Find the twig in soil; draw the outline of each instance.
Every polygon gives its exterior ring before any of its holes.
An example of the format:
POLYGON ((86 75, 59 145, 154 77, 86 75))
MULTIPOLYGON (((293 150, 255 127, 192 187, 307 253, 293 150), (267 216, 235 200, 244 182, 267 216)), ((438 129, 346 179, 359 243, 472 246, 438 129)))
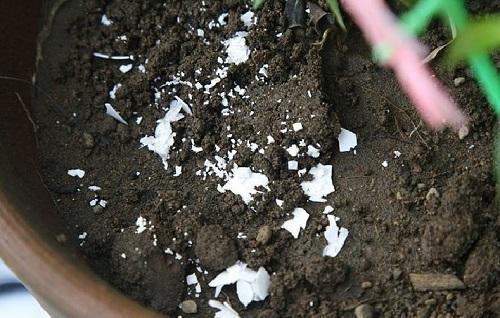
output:
MULTIPOLYGON (((54 205, 54 207, 58 208, 58 206, 57 202, 54 198, 51 192, 48 187, 45 183, 43 179, 43 177, 39 170, 40 169, 35 169, 36 172, 39 178, 42 185, 46 190, 48 194, 54 205)), ((36 167, 36 163, 33 159, 31 160, 34 166, 36 167)))
POLYGON ((14 77, 15 76, 0 75, 0 80, 5 80, 18 82, 26 84, 31 86, 36 90, 43 94, 46 98, 52 102, 47 104, 51 106, 61 114, 64 114, 64 111, 57 104, 56 100, 42 89, 28 80, 20 78, 14 77))
POLYGON ((371 176, 339 176, 336 178, 341 179, 353 179, 364 178, 368 178, 371 176))
MULTIPOLYGON (((52 7, 47 17, 47 21, 44 25, 39 35, 39 39, 37 43, 37 48, 35 64, 35 69, 37 70, 40 62, 43 58, 43 46, 45 42, 50 36, 55 17, 57 13, 60 9, 68 0, 57 0, 52 7)), ((36 83, 36 71, 33 75, 33 82, 36 83)))
POLYGON ((409 137, 411 138, 414 133, 417 132, 418 132, 418 130, 421 126, 422 125, 422 121, 420 120, 418 125, 410 132, 409 137))
POLYGON ((38 128, 31 116, 30 112, 28 109, 19 93, 16 92, 15 94, 17 97, 26 115, 27 119, 31 122, 33 129, 33 130, 35 134, 38 130, 38 128))
POLYGON ((333 33, 333 29, 329 28, 323 32, 322 39, 318 42, 314 42, 313 45, 318 46, 319 46, 321 50, 328 39, 330 34, 333 33))
POLYGON ((378 95, 383 99, 392 107, 402 113, 409 121, 413 126, 414 130, 410 133, 409 137, 410 139, 415 132, 424 145, 428 148, 431 148, 422 136, 418 131, 419 128, 421 124, 421 120, 418 126, 416 125, 415 124, 410 115, 402 108, 398 106, 394 103, 388 98, 385 95, 376 93, 375 91, 370 88, 366 87, 362 88, 368 90, 373 94, 378 95))
POLYGON ((35 144, 37 149, 39 148, 39 144, 37 135, 38 127, 34 121, 31 115, 29 110, 25 104, 20 94, 16 92, 15 94, 23 109, 27 118, 30 122, 32 124, 33 134, 35 140, 35 144))

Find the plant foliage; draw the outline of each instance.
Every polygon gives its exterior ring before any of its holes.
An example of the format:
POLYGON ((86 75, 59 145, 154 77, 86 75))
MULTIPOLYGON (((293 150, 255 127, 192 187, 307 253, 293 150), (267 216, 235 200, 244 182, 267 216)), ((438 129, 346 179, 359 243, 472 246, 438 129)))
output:
POLYGON ((253 6, 254 10, 256 10, 260 8, 263 4, 266 1, 264 0, 253 0, 253 6))
POLYGON ((461 31, 449 50, 448 59, 451 64, 454 65, 476 54, 488 54, 496 49, 500 48, 500 15, 496 15, 481 19, 468 23, 465 28, 461 31))
POLYGON ((346 30, 346 28, 340 9, 339 5, 337 0, 328 0, 326 1, 329 8, 333 13, 334 14, 337 21, 337 22, 344 31, 346 30))

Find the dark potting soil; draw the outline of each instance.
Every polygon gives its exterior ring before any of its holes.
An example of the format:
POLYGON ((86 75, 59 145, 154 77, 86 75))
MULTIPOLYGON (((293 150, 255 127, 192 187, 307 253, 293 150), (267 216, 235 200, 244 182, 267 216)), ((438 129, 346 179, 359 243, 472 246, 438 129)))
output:
MULTIPOLYGON (((271 275, 270 295, 263 301, 253 302, 245 309, 237 297, 234 285, 225 287, 218 299, 229 303, 243 317, 353 317, 356 306, 358 317, 494 317, 500 311, 500 222, 493 203, 495 195, 492 160, 495 119, 468 68, 446 71, 434 60, 432 65, 471 120, 471 133, 462 141, 453 132, 436 133, 426 129, 400 90, 391 73, 372 63, 370 52, 356 28, 349 24, 347 34, 336 29, 323 45, 316 44, 321 38, 309 24, 303 36, 293 35, 286 26, 283 1, 268 1, 256 15, 257 23, 247 28, 240 18, 250 7, 242 1, 89 1, 62 1, 43 40, 36 83, 53 96, 50 100, 38 95, 34 115, 37 125, 42 174, 72 237, 78 243, 88 264, 105 280, 131 297, 162 313, 190 317, 212 317, 216 311, 208 307, 208 300, 216 298, 208 282, 239 259, 255 271, 262 265, 271 275), (217 164, 215 156, 222 156, 230 173, 233 163, 268 176, 269 191, 261 187, 247 206, 240 195, 218 190, 226 182, 206 169, 206 160, 217 164), (154 135, 155 127, 176 95, 187 103, 194 114, 171 124, 176 135, 166 171, 160 157, 140 144, 141 137, 154 135), (310 202, 299 184, 311 177, 287 168, 292 159, 307 171, 318 164, 333 165, 335 192, 327 196, 327 203, 310 202), (323 211, 326 205, 334 206, 339 225, 349 230, 349 236, 339 255, 333 258, 321 256, 326 243, 323 234, 329 223, 323 211), (441 290, 415 290, 410 278, 415 273, 452 274, 466 284, 458 290, 446 286, 441 290), (239 64, 221 64, 218 58, 226 59, 224 42, 240 31, 247 31, 246 43, 251 50, 249 61, 239 64), (281 226, 299 206, 311 215, 297 240, 281 226), (337 137, 342 127, 358 134, 356 152, 339 153, 337 137), (185 315, 178 305, 185 300, 195 300, 198 313, 185 315), (105 114, 105 103, 110 103, 129 125, 124 125, 105 114), (206 92, 194 84, 208 85, 226 65, 228 74, 206 92), (202 291, 186 285, 186 276, 196 272, 202 291), (133 60, 108 60, 92 55, 96 52, 116 56, 133 56, 133 60), (319 159, 306 155, 306 144, 321 147, 319 159), (82 179, 68 176, 68 170, 77 168, 86 171, 82 179), (300 156, 292 157, 285 149, 299 144, 300 156), (119 66, 132 64, 132 70, 122 74, 119 66), (113 23, 107 26, 101 23, 103 13, 113 23), (113 100, 108 92, 120 83, 113 100), (301 122, 303 129, 295 131, 292 124, 301 122), (193 143, 204 150, 193 152, 193 143), (181 174, 175 177, 177 167, 182 167, 181 174), (233 159, 226 155, 236 149, 233 159), (275 200, 284 200, 281 208, 275 200)), ((437 23, 423 39, 432 48, 447 42, 450 34, 437 23)), ((500 1, 476 1, 469 4, 475 14, 500 10, 500 1)))

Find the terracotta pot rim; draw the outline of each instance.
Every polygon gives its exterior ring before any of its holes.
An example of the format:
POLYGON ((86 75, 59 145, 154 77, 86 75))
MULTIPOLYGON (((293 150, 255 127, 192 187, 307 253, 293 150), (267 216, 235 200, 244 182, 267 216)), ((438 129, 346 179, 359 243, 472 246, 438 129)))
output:
POLYGON ((123 317, 128 316, 137 317, 160 317, 122 295, 95 277, 76 266, 52 247, 20 216, 15 205, 0 191, 0 254, 4 260, 13 270, 35 295, 39 297, 48 310, 64 316, 75 317, 91 317, 95 316, 112 317, 123 317))
MULTIPOLYGON (((31 104, 31 92, 28 84, 0 79, 0 99, 1 103, 0 120, 0 256, 5 262, 20 278, 54 317, 158 317, 160 316, 117 291, 91 271, 69 242, 57 242, 56 235, 64 231, 64 227, 59 224, 55 206, 40 178, 36 164, 36 154, 32 126, 27 117, 31 104)), ((0 8, 0 75, 11 75, 23 79, 30 79, 33 75, 37 37, 39 29, 38 21, 42 5, 52 4, 53 0, 1 0, 0 8)))

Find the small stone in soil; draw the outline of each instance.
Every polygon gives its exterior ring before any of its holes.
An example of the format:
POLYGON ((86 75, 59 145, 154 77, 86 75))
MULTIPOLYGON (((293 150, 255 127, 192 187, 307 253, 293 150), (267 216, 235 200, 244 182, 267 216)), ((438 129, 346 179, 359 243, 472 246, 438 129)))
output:
POLYGON ((402 271, 400 269, 397 269, 393 270, 392 274, 392 278, 395 280, 399 280, 400 279, 402 275, 402 271))
POLYGON ((355 313, 356 318, 370 318, 374 317, 374 310, 372 306, 368 304, 364 304, 355 308, 354 315, 355 313))
POLYGON ((373 284, 371 282, 367 281, 363 282, 362 281, 361 288, 364 289, 369 289, 373 287, 373 284))
POLYGON ((182 311, 187 314, 194 314, 198 312, 198 310, 196 302, 192 300, 186 300, 181 303, 181 307, 180 305, 182 311))
POLYGON ((426 200, 429 201, 433 198, 431 197, 439 198, 440 196, 440 195, 437 189, 435 188, 430 188, 427 194, 426 195, 426 200))
POLYGON ((264 225, 260 227, 256 238, 257 243, 264 245, 269 241, 272 235, 272 231, 270 226, 266 225, 264 225))
POLYGON ((429 306, 432 306, 436 304, 436 299, 432 298, 425 300, 425 302, 424 303, 429 306))
POLYGON ((91 134, 87 133, 83 133, 82 140, 83 138, 83 143, 84 147, 85 147, 89 149, 93 148, 95 143, 94 138, 91 134))
POLYGON ((464 283, 454 275, 450 274, 424 274, 410 273, 410 280, 412 284, 414 289, 417 291, 442 290, 458 290, 465 289, 464 283))
POLYGON ((455 78, 453 82, 454 82, 454 86, 457 87, 461 85, 465 82, 465 78, 463 77, 459 77, 455 78))

